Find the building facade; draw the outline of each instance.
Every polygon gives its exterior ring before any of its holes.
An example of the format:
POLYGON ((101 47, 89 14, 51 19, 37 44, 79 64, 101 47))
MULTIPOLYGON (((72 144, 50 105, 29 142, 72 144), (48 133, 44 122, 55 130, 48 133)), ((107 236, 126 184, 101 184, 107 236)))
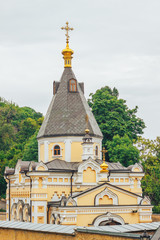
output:
POLYGON ((66 47, 62 52, 64 60, 64 71, 59 82, 53 82, 53 96, 46 115, 37 137, 38 143, 38 162, 31 161, 29 162, 18 160, 15 169, 6 167, 5 172, 5 178, 7 182, 7 207, 7 220, 31 222, 36 223, 47 223, 82 226, 100 226, 118 224, 152 222, 152 207, 148 197, 142 197, 141 180, 144 175, 142 166, 138 163, 127 168, 118 163, 105 162, 105 159, 101 157, 102 153, 102 140, 103 136, 84 96, 84 84, 78 82, 72 70, 71 63, 73 51, 69 47, 68 37, 66 43, 66 47))

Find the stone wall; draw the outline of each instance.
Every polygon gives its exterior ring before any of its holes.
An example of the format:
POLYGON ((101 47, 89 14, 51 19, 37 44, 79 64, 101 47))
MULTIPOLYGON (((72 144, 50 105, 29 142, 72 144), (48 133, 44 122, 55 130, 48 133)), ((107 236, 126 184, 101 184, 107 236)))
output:
POLYGON ((114 236, 106 234, 101 234, 77 232, 76 233, 75 235, 68 235, 64 233, 62 234, 52 233, 38 232, 29 230, 25 230, 11 229, 0 228, 0 239, 2 240, 6 240, 10 239, 15 240, 36 240, 34 239, 43 240, 86 240, 94 240, 92 239, 101 240, 130 240, 134 239, 135 240, 140 238, 135 236, 136 237, 118 236, 114 236))

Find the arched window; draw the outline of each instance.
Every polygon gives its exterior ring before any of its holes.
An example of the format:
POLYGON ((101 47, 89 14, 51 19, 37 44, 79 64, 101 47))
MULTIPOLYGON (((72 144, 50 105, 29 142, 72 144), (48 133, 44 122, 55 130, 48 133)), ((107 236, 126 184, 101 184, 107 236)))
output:
POLYGON ((53 150, 53 154, 57 156, 58 155, 60 155, 60 146, 59 145, 55 145, 53 150))
POLYGON ((95 149, 95 155, 98 156, 98 146, 96 146, 95 149))
POLYGON ((69 81, 69 91, 74 92, 78 91, 77 90, 77 87, 76 80, 72 79, 69 81))

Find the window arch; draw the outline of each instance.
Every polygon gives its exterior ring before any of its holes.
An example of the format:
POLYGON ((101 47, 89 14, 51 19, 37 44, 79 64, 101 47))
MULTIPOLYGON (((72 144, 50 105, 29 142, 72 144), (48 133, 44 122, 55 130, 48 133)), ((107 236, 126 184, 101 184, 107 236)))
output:
POLYGON ((98 146, 96 146, 95 149, 95 155, 98 156, 98 146))
POLYGON ((55 156, 59 156, 60 154, 60 146, 59 145, 55 145, 53 149, 53 155, 55 156))
POLYGON ((69 82, 69 91, 74 92, 78 91, 77 90, 77 84, 75 79, 71 79, 69 82))

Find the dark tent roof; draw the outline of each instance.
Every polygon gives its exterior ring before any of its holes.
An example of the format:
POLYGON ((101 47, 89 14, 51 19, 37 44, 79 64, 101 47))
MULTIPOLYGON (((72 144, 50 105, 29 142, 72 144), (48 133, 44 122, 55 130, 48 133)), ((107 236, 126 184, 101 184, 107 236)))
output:
POLYGON ((89 118, 88 127, 90 131, 91 136, 103 137, 102 133, 88 105, 81 88, 81 86, 77 81, 77 92, 70 92, 68 88, 70 79, 76 79, 74 74, 71 68, 65 68, 61 78, 59 86, 56 93, 53 97, 42 125, 39 131, 37 138, 47 137, 62 136, 84 136, 84 132, 86 127, 86 114, 89 118))

